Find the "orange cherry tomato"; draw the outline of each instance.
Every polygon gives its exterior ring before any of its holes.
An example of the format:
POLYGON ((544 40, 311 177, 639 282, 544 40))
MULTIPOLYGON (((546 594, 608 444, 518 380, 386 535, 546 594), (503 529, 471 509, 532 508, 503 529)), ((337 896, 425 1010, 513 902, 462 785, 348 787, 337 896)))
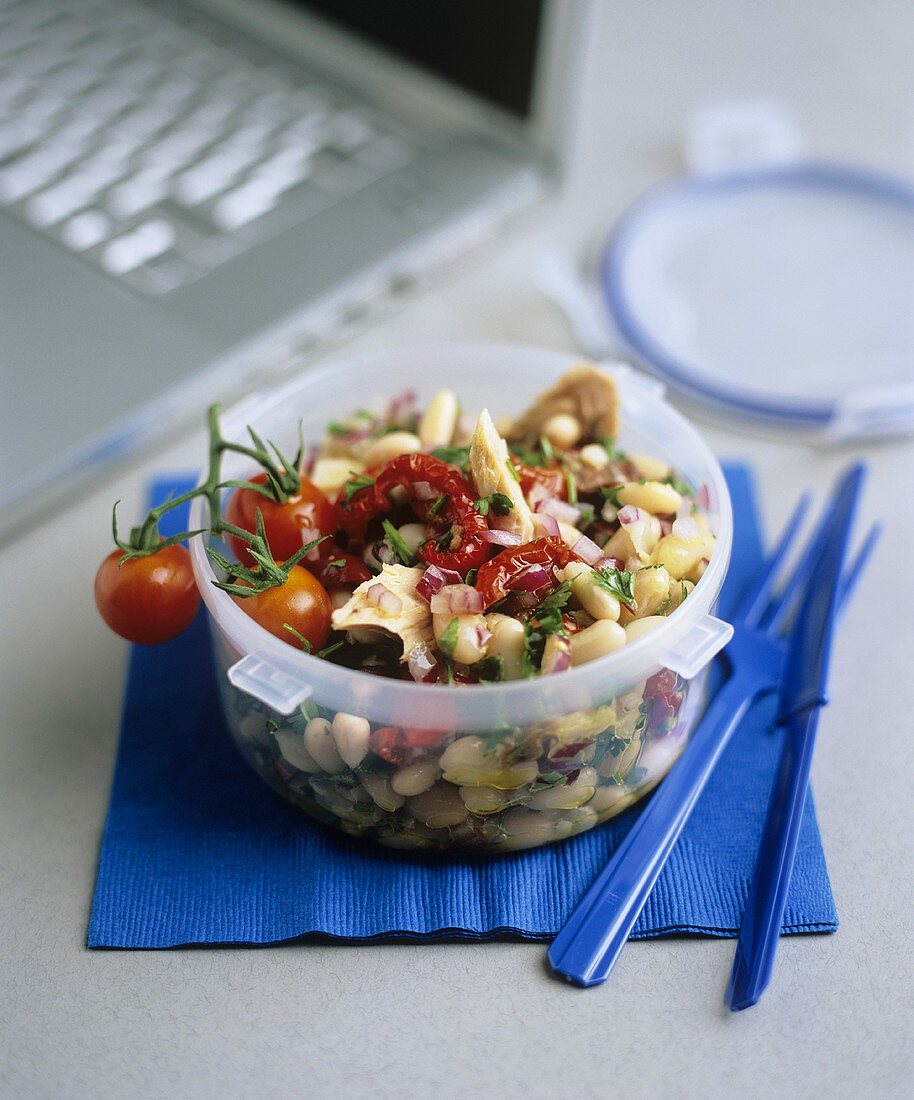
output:
POLYGON ((103 561, 96 575, 94 586, 95 603, 102 618, 113 631, 133 643, 150 645, 168 641, 182 632, 194 618, 200 605, 200 595, 195 584, 188 550, 177 543, 142 557, 130 558, 119 564, 124 553, 119 549, 112 551, 103 561))
MULTIPOLYGON (((262 516, 266 535, 272 555, 277 561, 289 558, 307 542, 326 535, 333 535, 338 525, 335 507, 317 486, 302 476, 299 494, 280 505, 251 489, 236 489, 229 498, 225 511, 225 519, 232 525, 254 533, 256 529, 256 516, 259 508, 262 516)), ((256 564, 249 554, 247 544, 237 536, 228 535, 228 541, 236 557, 241 563, 252 567, 256 564)), ((254 483, 266 484, 266 472, 249 479, 254 483)))
POLYGON ((272 634, 286 642, 300 648, 302 643, 292 632, 286 629, 286 623, 308 640, 313 650, 317 651, 325 645, 330 632, 332 604, 326 589, 307 569, 297 565, 291 569, 286 583, 246 598, 233 597, 240 607, 256 622, 272 634))

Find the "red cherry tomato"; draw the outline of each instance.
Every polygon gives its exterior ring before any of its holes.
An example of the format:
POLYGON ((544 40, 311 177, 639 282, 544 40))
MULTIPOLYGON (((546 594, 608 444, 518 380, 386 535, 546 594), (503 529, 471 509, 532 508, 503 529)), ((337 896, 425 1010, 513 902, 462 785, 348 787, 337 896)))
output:
POLYGON ((308 640, 314 651, 324 647, 330 632, 331 601, 323 585, 305 568, 296 565, 290 571, 286 583, 246 598, 233 597, 240 607, 256 622, 276 637, 297 647, 301 647, 301 642, 293 633, 285 628, 287 624, 308 640))
MULTIPOLYGON (((266 536, 273 556, 277 561, 289 558, 306 543, 315 538, 333 534, 337 526, 337 518, 334 506, 317 486, 302 476, 299 494, 280 505, 251 489, 236 489, 229 498, 225 511, 225 518, 230 524, 252 533, 256 532, 256 516, 259 508, 263 519, 266 536)), ((228 542, 236 557, 241 563, 252 567, 256 564, 249 554, 247 544, 240 537, 229 535, 228 542)), ((249 479, 254 483, 266 484, 266 472, 249 479)))
POLYGON ((119 565, 124 553, 119 549, 112 551, 103 561, 96 575, 94 589, 96 606, 107 625, 123 638, 138 644, 151 645, 167 641, 181 633, 195 617, 200 603, 200 595, 195 584, 188 551, 182 545, 171 545, 146 556, 128 559, 119 565))

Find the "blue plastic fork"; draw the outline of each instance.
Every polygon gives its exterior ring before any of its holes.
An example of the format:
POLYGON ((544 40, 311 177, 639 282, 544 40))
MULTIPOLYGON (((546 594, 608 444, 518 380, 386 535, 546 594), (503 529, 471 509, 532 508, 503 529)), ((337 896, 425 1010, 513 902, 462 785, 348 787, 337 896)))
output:
MULTIPOLYGON (((716 694, 681 755, 610 860, 580 902, 549 948, 548 958, 553 970, 577 985, 590 986, 605 982, 682 830, 732 734, 753 702, 778 687, 784 665, 786 645, 781 633, 795 599, 815 573, 818 541, 828 525, 830 510, 828 504, 803 556, 777 598, 772 598, 781 567, 808 510, 809 495, 803 495, 776 546, 749 587, 733 616, 734 636, 724 652, 732 674, 716 694)), ((843 579, 839 599, 842 605, 848 599, 875 541, 869 537, 843 579)))

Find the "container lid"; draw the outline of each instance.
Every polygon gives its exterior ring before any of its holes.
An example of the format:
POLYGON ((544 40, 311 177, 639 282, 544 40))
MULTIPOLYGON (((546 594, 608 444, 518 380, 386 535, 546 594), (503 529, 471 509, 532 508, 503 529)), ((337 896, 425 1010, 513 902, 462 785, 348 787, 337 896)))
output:
POLYGON ((686 177, 648 192, 618 222, 605 246, 600 273, 603 296, 628 352, 682 395, 724 412, 816 432, 837 441, 899 434, 914 429, 914 191, 904 181, 862 170, 806 162, 686 177))

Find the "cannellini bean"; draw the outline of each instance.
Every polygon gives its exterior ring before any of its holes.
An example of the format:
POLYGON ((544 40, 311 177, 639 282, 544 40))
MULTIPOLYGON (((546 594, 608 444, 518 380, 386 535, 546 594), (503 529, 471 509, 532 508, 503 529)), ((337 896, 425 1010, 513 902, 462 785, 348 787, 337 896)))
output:
POLYGON ((597 779, 597 774, 594 768, 583 768, 573 783, 552 787, 535 793, 527 805, 532 809, 542 810, 551 809, 567 810, 580 808, 594 796, 597 779))
POLYGON ((674 580, 679 580, 687 576, 695 567, 702 555, 703 545, 703 539, 694 539, 687 542, 672 535, 668 535, 661 539, 654 548, 651 556, 653 561, 663 565, 674 580))
POLYGON ((332 733, 331 723, 325 718, 317 717, 309 721, 304 734, 304 741, 306 749, 322 771, 332 774, 337 774, 345 769, 345 763, 338 753, 332 733))
POLYGON ((513 796, 506 792, 489 787, 480 787, 460 786, 459 791, 467 810, 475 814, 484 815, 498 812, 511 802, 513 796))
POLYGON ((616 494, 621 504, 635 506, 655 515, 667 515, 675 513, 682 503, 682 497, 672 486, 658 481, 647 480, 643 482, 625 482, 616 494))
POLYGON ((603 814, 610 810, 613 814, 621 812, 635 801, 636 797, 633 793, 627 792, 624 787, 614 784, 597 787, 593 797, 587 807, 592 809, 598 814, 603 814))
POLYGON ((538 766, 535 760, 503 764, 499 762, 494 753, 487 752, 487 743, 480 738, 471 736, 458 739, 451 743, 442 755, 439 762, 445 780, 458 786, 470 786, 474 787, 489 786, 502 790, 514 790, 534 781, 538 773, 538 766))
POLYGON ((432 787, 441 775, 437 762, 429 761, 400 766, 392 775, 390 781, 391 786, 394 791, 407 797, 420 794, 432 787))
POLYGON ((662 625, 666 620, 665 616, 647 616, 647 617, 635 619, 625 626, 624 631, 627 641, 629 644, 650 633, 662 625))
POLYGON ((600 512, 601 518, 608 523, 614 523, 618 515, 618 509, 609 498, 604 502, 600 512))
POLYGON ((379 808, 387 812, 393 812, 401 807, 406 801, 404 796, 393 791, 387 779, 383 776, 377 775, 364 774, 360 776, 362 786, 368 793, 379 808))
POLYGON ((621 606, 618 599, 599 585, 594 569, 582 562, 571 562, 561 573, 561 579, 568 581, 574 595, 588 613, 596 619, 619 620, 621 606))
POLYGON ((510 847, 527 846, 533 846, 551 840, 554 834, 554 820, 552 816, 528 810, 522 807, 515 807, 506 812, 503 819, 502 827, 507 836, 515 841, 520 840, 526 841, 526 845, 511 844, 510 847))
POLYGON ((418 434, 423 448, 430 449, 451 444, 456 427, 459 411, 459 403, 456 395, 453 391, 446 389, 438 392, 430 401, 419 422, 418 434))
POLYGON ((661 528, 659 519, 654 515, 640 509, 637 521, 622 527, 610 538, 604 547, 604 551, 607 556, 618 558, 625 562, 634 557, 638 559, 639 565, 650 561, 650 556, 661 537, 661 528))
POLYGON ((466 819, 467 810, 457 788, 447 783, 439 782, 429 790, 416 796, 410 798, 406 804, 407 811, 414 817, 423 822, 431 828, 445 828, 462 824, 466 819))
POLYGON ((425 525, 421 523, 408 523, 398 527, 398 533, 401 537, 411 553, 417 554, 419 547, 428 540, 428 533, 425 525))
POLYGON ((476 663, 486 655, 487 641, 480 641, 487 629, 485 617, 481 614, 465 614, 455 615, 448 613, 433 615, 433 628, 436 641, 440 641, 441 636, 456 617, 457 623, 457 632, 453 652, 453 659, 459 663, 468 664, 476 663))
POLYGON ((324 493, 331 496, 339 492, 345 483, 352 475, 364 472, 365 467, 361 462, 350 458, 325 457, 318 459, 315 463, 309 479, 324 493))
POLYGON ((422 444, 418 436, 412 433, 404 431, 394 431, 381 436, 370 443, 363 453, 362 458, 365 468, 372 468, 383 465, 392 459, 402 454, 418 453, 422 448, 422 444))
POLYGON ((485 616, 486 627, 491 633, 491 637, 488 641, 486 651, 487 655, 500 657, 502 661, 503 675, 504 680, 514 680, 522 678, 522 659, 524 651, 524 627, 516 618, 497 613, 491 613, 485 616))
POLYGON ((618 623, 608 619, 598 620, 597 622, 570 637, 572 666, 583 665, 598 658, 617 651, 626 645, 626 632, 618 623))
POLYGON ((642 478, 657 481, 664 481, 669 477, 671 470, 670 466, 657 457, 640 452, 628 452, 627 457, 634 465, 638 473, 642 478))
POLYGON ((370 725, 367 720, 359 716, 339 711, 332 720, 332 730, 337 751, 342 759, 348 766, 353 768, 360 764, 367 754, 369 746, 370 725))
POLYGON ((688 580, 683 580, 671 583, 670 590, 670 606, 668 610, 671 611, 681 605, 688 596, 690 592, 694 590, 695 584, 688 580))
POLYGON ((652 616, 670 599, 671 587, 671 579, 667 570, 663 566, 640 569, 634 574, 633 589, 635 600, 635 609, 634 614, 626 608, 622 609, 620 620, 623 626, 634 619, 652 616))
POLYGON ((575 416, 567 413, 556 413, 549 417, 543 424, 543 433, 551 444, 561 449, 572 447, 580 439, 584 428, 575 416))
POLYGON ((606 467, 610 463, 609 455, 605 448, 599 444, 594 443, 585 445, 579 452, 579 456, 584 465, 596 469, 601 469, 606 467))
POLYGON ((282 755, 292 766, 303 772, 314 773, 323 770, 306 749, 303 735, 287 729, 278 729, 274 733, 282 755))
POLYGON ((596 812, 588 806, 568 812, 566 819, 570 821, 571 826, 569 835, 575 835, 594 827, 598 822, 598 818, 596 812))

